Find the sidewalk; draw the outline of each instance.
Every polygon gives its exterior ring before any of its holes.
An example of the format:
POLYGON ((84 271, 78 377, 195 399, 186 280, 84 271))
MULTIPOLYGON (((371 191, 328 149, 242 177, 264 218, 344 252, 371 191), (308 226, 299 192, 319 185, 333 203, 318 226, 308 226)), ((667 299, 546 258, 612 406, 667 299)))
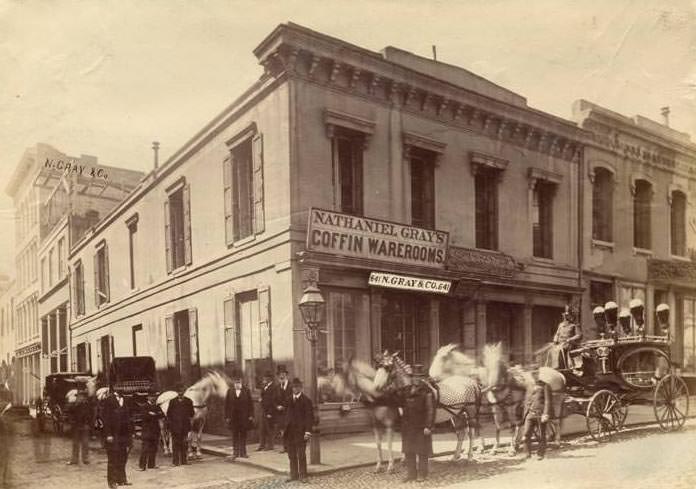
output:
MULTIPOLYGON (((373 434, 368 432, 358 434, 325 436, 321 438, 321 465, 308 465, 309 474, 325 474, 349 468, 373 466, 377 459, 377 451, 373 434)), ((279 453, 280 445, 273 451, 255 451, 258 445, 254 444, 248 446, 249 459, 236 459, 235 463, 261 468, 277 474, 288 474, 288 456, 284 453, 279 453)), ((231 437, 203 434, 202 449, 205 453, 228 457, 232 455, 232 444, 231 437)), ((434 457, 452 455, 456 447, 456 435, 451 431, 439 430, 433 436, 433 445, 434 457)), ((626 426, 652 423, 656 423, 652 406, 630 406, 626 426)), ((571 415, 563 420, 562 433, 564 440, 571 436, 582 436, 587 434, 585 417, 577 415, 571 415)), ((481 432, 486 442, 486 450, 491 447, 495 439, 495 429, 492 420, 483 418, 481 432)), ((503 429, 500 438, 500 451, 507 450, 511 437, 510 429, 503 429)), ((396 461, 401 458, 401 438, 399 433, 394 433, 393 452, 396 461)), ((386 468, 388 454, 386 444, 383 439, 382 446, 383 467, 386 468)), ((696 416, 696 396, 690 396, 691 417, 696 416)), ((468 440, 465 436, 463 444, 462 458, 467 458, 468 440)), ((478 446, 479 440, 474 440, 474 446, 478 446)))

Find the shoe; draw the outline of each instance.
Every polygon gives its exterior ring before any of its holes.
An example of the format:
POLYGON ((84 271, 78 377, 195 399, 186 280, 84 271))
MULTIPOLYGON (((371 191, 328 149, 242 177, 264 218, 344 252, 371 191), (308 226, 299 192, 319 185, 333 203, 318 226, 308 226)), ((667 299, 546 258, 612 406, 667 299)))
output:
POLYGON ((538 454, 537 457, 538 460, 543 460, 544 458, 544 454, 538 454))
POLYGON ((531 459, 532 456, 531 453, 527 453, 524 458, 527 460, 527 459, 531 459))
POLYGON ((90 461, 88 460, 84 460, 83 463, 85 465, 89 465, 90 463, 90 461))
POLYGON ((286 483, 292 482, 298 480, 297 478, 290 477, 285 480, 286 483))
POLYGON ((116 483, 108 483, 108 485, 109 489, 116 489, 118 487, 116 483))
POLYGON ((250 457, 246 454, 243 454, 238 456, 241 458, 248 458, 250 457))
POLYGON ((418 477, 416 480, 416 482, 420 483, 425 482, 425 478, 421 477, 418 477))
POLYGON ((65 463, 67 464, 65 465, 77 465, 80 463, 78 462, 73 461, 69 461, 65 463))
POLYGON ((416 480, 416 478, 411 476, 406 476, 402 481, 403 483, 407 483, 416 480))
POLYGON ((286 453, 286 450, 284 449, 282 449, 278 452, 281 454, 286 453))
POLYGON ((137 470, 141 471, 145 471, 146 469, 145 467, 141 467, 137 470))
POLYGON ((259 446, 255 451, 263 451, 267 449, 263 446, 259 446))
POLYGON ((308 484, 309 482, 308 478, 304 477, 306 478, 302 478, 301 477, 300 482, 304 484, 308 484))

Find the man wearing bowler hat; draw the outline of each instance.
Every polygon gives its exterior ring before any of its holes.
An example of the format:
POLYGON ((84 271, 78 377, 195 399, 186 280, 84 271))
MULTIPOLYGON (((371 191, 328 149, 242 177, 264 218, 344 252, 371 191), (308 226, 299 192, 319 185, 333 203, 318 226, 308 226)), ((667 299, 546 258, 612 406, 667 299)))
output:
POLYGON ((307 483, 306 442, 312 437, 313 415, 313 405, 311 401, 303 392, 303 387, 302 383, 298 378, 294 378, 292 382, 292 393, 287 408, 287 423, 283 432, 284 443, 288 454, 290 466, 290 476, 287 482, 293 481, 299 479, 302 483, 307 483))
POLYGON ((273 379, 272 371, 265 371, 263 378, 263 383, 260 396, 261 411, 260 430, 260 439, 257 451, 268 450, 273 450, 274 446, 275 426, 276 406, 279 390, 273 379))
MULTIPOLYGON (((292 395, 292 389, 288 377, 288 372, 284 365, 278 365, 277 369, 278 381, 278 387, 275 405, 276 403, 276 428, 278 431, 278 436, 282 437, 282 433, 287 422, 287 410, 288 404, 292 395)), ((285 443, 279 453, 284 453, 286 450, 285 443)))

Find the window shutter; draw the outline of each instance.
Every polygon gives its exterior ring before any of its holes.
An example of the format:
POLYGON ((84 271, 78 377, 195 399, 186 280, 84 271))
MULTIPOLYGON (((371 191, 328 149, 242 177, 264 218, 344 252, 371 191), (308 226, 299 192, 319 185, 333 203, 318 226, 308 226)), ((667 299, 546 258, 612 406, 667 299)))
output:
POLYGON ((188 310, 189 318, 190 348, 190 361, 191 365, 195 370, 199 370, 198 330, 197 309, 193 308, 188 310))
POLYGON ((190 265, 192 262, 192 254, 191 231, 191 223, 190 200, 190 184, 186 184, 183 188, 183 197, 184 219, 184 252, 186 265, 190 265))
POLYGON ((167 273, 171 273, 173 268, 172 263, 172 257, 171 228, 170 216, 169 207, 169 198, 164 203, 164 213, 165 245, 166 263, 167 273))
POLYGON ((87 369, 90 373, 93 373, 92 362, 91 347, 91 343, 86 341, 86 345, 87 369))
POLYGON ((229 155, 222 161, 223 169, 223 184, 224 190, 223 194, 224 200, 225 224, 225 230, 226 244, 228 245, 233 244, 234 238, 233 206, 232 183, 232 164, 231 155, 229 155))
MULTIPOLYGON (((102 362, 101 339, 98 339, 95 344, 96 346, 96 357, 97 362, 96 362, 98 370, 101 371, 103 366, 102 362)), ((106 371, 102 373, 106 374, 106 371)))
POLYGON ((260 340, 260 358, 272 358, 271 337, 271 324, 270 319, 271 315, 270 306, 270 288, 266 286, 258 289, 259 322, 260 340))
POLYGON ((264 196, 263 165, 263 138, 262 134, 257 134, 252 141, 253 163, 253 219, 254 233, 257 234, 264 232, 265 227, 264 196))
POLYGON ((95 304, 98 309, 99 306, 99 284, 98 280, 99 276, 98 271, 98 253, 94 253, 94 290, 95 304))
POLYGON ((225 363, 234 363, 237 359, 237 340, 235 322, 235 298, 231 298, 224 301, 223 305, 224 311, 224 325, 225 359, 225 363))
POLYGON ((166 341, 167 368, 176 368, 176 346, 175 341, 174 320, 173 316, 167 316, 165 319, 166 341))
POLYGON ((109 264, 108 245, 104 244, 104 279, 105 289, 103 292, 106 302, 110 302, 110 297, 109 268, 109 264))
POLYGON ((75 372, 78 371, 77 358, 77 347, 72 345, 71 350, 71 371, 75 372))

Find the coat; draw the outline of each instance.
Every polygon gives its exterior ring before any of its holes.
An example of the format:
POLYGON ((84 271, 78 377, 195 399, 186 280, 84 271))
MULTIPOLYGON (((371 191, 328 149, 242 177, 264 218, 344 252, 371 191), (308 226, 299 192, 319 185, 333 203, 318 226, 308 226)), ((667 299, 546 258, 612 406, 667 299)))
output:
POLYGON ((230 388, 227 394, 225 404, 225 417, 231 429, 236 430, 246 430, 251 428, 253 424, 250 419, 254 415, 253 404, 251 394, 248 388, 242 386, 238 398, 234 387, 230 388))
POLYGON ((194 408, 191 399, 182 396, 172 399, 169 403, 167 414, 167 418, 169 430, 172 433, 183 437, 191 431, 191 422, 194 415, 194 408))
POLYGON ((313 406, 312 402, 303 392, 295 402, 291 395, 287 408, 287 422, 283 434, 284 441, 288 444, 294 444, 304 442, 304 436, 307 432, 311 433, 313 428, 314 420, 313 406))
POLYGON ((118 401, 114 395, 110 395, 104 402, 102 413, 103 421, 103 432, 105 437, 113 437, 114 444, 121 445, 132 445, 133 424, 130 411, 124 399, 123 406, 119 405, 118 401))
POLYGON ((276 407, 280 399, 280 387, 274 382, 272 382, 261 389, 260 400, 262 413, 265 417, 270 415, 271 419, 277 415, 276 407))
POLYGON ((525 403, 524 420, 528 417, 538 418, 544 415, 550 416, 552 408, 551 402, 552 400, 552 394, 549 385, 541 381, 537 381, 531 391, 527 395, 525 403))
POLYGON ((96 406, 95 399, 90 398, 80 400, 74 405, 70 411, 70 421, 74 427, 93 427, 96 411, 96 406))
POLYGON ((144 440, 159 440, 160 432, 159 420, 165 416, 159 406, 150 404, 146 404, 143 408, 142 417, 142 425, 141 438, 144 440))
POLYGON ((432 429, 435 417, 435 405, 433 393, 426 386, 421 386, 414 393, 410 393, 403 399, 403 413, 401 421, 402 441, 402 450, 404 454, 414 453, 420 455, 431 456, 433 453, 432 440, 432 436, 423 434, 425 428, 432 429))

